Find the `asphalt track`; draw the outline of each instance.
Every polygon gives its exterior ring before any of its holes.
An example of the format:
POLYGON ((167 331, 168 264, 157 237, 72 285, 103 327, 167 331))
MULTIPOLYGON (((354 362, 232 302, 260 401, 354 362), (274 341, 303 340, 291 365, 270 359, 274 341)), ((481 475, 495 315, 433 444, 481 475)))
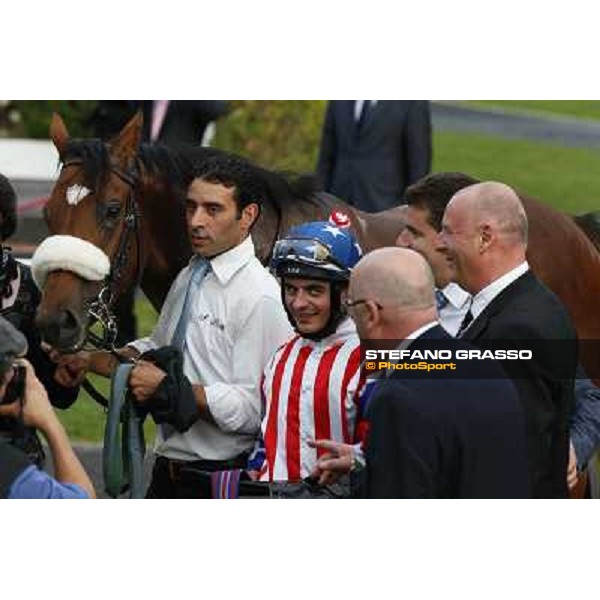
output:
MULTIPOLYGON (((453 102, 433 102, 432 107, 432 121, 434 130, 495 136, 506 138, 551 143, 568 147, 578 147, 594 149, 600 148, 600 122, 580 119, 547 117, 538 113, 520 112, 506 112, 500 109, 482 109, 469 107, 453 102)), ((52 186, 51 182, 18 180, 14 182, 19 200, 20 218, 19 228, 16 237, 23 244, 36 244, 46 236, 46 230, 41 217, 42 204, 39 200, 48 194, 52 186)), ((76 443, 75 449, 95 485, 99 497, 105 498, 102 482, 101 445, 86 443, 76 443)), ((146 458, 146 477, 149 477, 153 454, 149 451, 146 458)))

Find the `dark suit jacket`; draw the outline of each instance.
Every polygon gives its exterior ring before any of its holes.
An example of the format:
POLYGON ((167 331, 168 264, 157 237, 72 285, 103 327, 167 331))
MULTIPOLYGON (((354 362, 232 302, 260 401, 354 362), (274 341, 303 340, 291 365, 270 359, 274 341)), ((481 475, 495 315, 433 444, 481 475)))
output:
MULTIPOLYGON (((372 498, 519 498, 528 497, 527 465, 524 416, 515 387, 496 361, 469 361, 461 366, 460 378, 448 372, 439 375, 423 373, 409 377, 388 378, 378 382, 368 408, 369 432, 366 447, 366 496, 372 498)), ((457 349, 474 348, 461 340, 452 339, 441 327, 435 327, 411 344, 410 349, 423 348, 457 349)))
POLYGON ((576 333, 565 309, 556 296, 549 290, 529 271, 503 290, 485 309, 464 333, 463 338, 478 346, 504 342, 510 345, 533 348, 533 361, 503 361, 503 366, 517 387, 526 414, 530 485, 534 497, 567 497, 566 473, 568 458, 568 437, 569 423, 574 404, 574 382, 577 360, 576 333))
MULTIPOLYGON (((220 100, 172 100, 169 104, 158 138, 157 142, 168 145, 183 145, 190 144, 197 145, 201 143, 206 128, 209 123, 218 119, 227 112, 227 102, 220 100)), ((142 137, 143 141, 149 141, 152 121, 152 107, 153 101, 143 101, 143 108, 144 124, 142 137)))
POLYGON ((376 212, 396 206, 402 202, 403 194, 406 187, 428 173, 431 166, 431 124, 429 103, 425 101, 379 101, 370 111, 358 134, 354 116, 355 101, 331 101, 327 106, 317 167, 319 178, 324 190, 367 212, 376 212))

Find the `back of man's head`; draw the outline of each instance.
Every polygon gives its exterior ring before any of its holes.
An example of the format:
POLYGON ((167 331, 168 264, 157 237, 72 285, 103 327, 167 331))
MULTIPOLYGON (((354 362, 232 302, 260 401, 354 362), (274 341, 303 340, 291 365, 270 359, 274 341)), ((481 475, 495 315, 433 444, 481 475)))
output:
POLYGON ((382 333, 402 338, 422 325, 435 319, 434 282, 432 271, 424 258, 413 250, 395 247, 375 250, 366 255, 356 266, 351 277, 350 294, 353 299, 366 298, 372 300, 380 306, 382 333))

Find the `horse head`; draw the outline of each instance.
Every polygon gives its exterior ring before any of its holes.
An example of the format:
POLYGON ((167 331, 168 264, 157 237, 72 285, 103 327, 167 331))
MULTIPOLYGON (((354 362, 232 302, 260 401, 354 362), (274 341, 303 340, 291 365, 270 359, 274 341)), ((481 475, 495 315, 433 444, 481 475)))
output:
POLYGON ((105 335, 113 336, 117 333, 109 309, 113 298, 130 286, 134 285, 143 265, 139 218, 136 202, 136 155, 140 140, 142 121, 141 114, 136 115, 111 142, 106 144, 99 140, 71 140, 63 120, 55 113, 50 128, 51 138, 58 152, 62 167, 44 211, 50 235, 38 248, 32 259, 32 274, 42 292, 42 299, 37 311, 36 324, 46 342, 62 352, 74 351, 84 346, 90 325, 99 320, 104 327, 105 335))

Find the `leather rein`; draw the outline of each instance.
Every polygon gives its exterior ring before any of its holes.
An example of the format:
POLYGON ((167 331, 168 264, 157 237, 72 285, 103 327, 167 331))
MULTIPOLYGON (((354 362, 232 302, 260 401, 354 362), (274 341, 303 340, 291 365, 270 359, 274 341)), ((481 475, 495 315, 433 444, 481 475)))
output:
MULTIPOLYGON (((86 308, 91 324, 100 323, 102 330, 100 335, 93 332, 88 328, 85 342, 89 342, 94 348, 114 352, 116 339, 118 334, 118 327, 112 309, 116 296, 116 291, 128 262, 130 247, 133 239, 136 244, 136 267, 135 286, 140 283, 142 268, 142 260, 140 218, 135 193, 137 178, 133 171, 126 172, 113 165, 109 167, 111 172, 128 185, 123 228, 122 228, 116 253, 112 258, 110 271, 102 283, 101 289, 96 296, 86 300, 86 308)), ((83 166, 83 160, 77 159, 63 161, 63 168, 73 166, 83 166)))
MULTIPOLYGON (((136 266, 135 287, 139 285, 142 273, 142 252, 140 218, 138 207, 135 197, 135 192, 138 180, 134 171, 126 172, 113 165, 109 166, 110 171, 129 186, 126 200, 124 222, 116 252, 111 261, 110 271, 102 283, 101 289, 96 296, 86 300, 86 309, 89 320, 86 336, 82 348, 88 343, 93 349, 106 350, 116 357, 119 362, 127 362, 116 351, 115 344, 118 334, 118 325, 112 309, 116 296, 116 291, 128 261, 131 242, 135 238, 137 252, 136 257, 136 266), (101 331, 99 335, 90 330, 95 323, 100 323, 101 331)), ((91 397, 106 409, 109 402, 94 388, 87 378, 82 385, 91 397)), ((63 168, 73 166, 83 166, 83 160, 77 159, 63 161, 63 168)))

